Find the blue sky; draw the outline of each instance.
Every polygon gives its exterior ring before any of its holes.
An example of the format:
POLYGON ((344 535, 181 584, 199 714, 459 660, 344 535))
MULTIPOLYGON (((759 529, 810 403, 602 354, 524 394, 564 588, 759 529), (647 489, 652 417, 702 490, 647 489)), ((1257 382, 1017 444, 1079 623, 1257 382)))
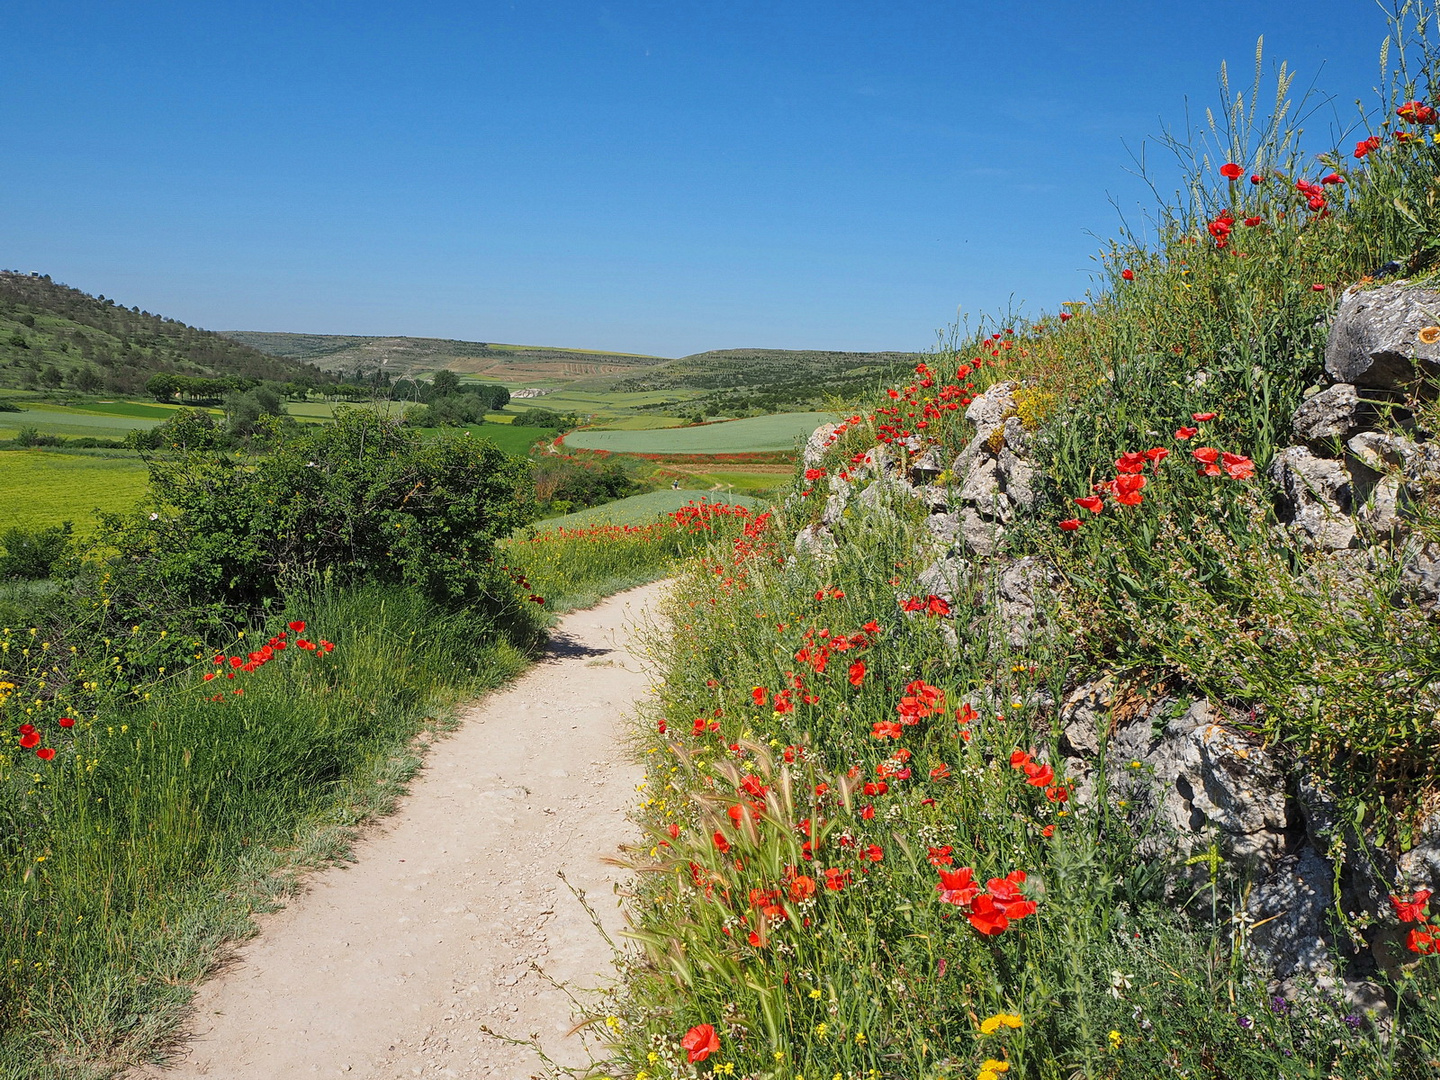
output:
POLYGON ((1135 222, 1149 200, 1125 149, 1217 101, 1216 72, 1228 60, 1234 84, 1249 86, 1256 38, 1264 33, 1268 68, 1282 59, 1333 98, 1343 124, 1376 83, 1384 17, 1370 0, 1279 2, 776 2, 383 2, 71 3, 63 0, 7 0, 0 8, 0 267, 30 271, 208 328, 455 337, 677 355, 714 348, 926 349, 955 317, 1021 303, 1030 314, 1084 294, 1100 241, 1118 229, 1117 202, 1135 222))

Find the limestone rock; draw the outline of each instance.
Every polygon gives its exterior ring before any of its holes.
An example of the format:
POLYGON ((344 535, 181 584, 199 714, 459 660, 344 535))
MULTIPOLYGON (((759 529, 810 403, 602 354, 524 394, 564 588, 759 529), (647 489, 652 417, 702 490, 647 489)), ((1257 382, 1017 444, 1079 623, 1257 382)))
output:
POLYGON ((1371 289, 1358 289, 1347 292, 1340 305, 1330 330, 1325 356, 1325 369, 1334 381, 1385 390, 1399 389, 1422 373, 1440 374, 1440 341, 1430 344, 1420 341, 1420 330, 1440 324, 1440 291, 1404 285, 1389 285, 1371 289))
POLYGON ((1334 877, 1331 864, 1307 845, 1297 853, 1284 856, 1276 862, 1273 870, 1251 891, 1245 912, 1256 925, 1249 939, 1250 949, 1260 957, 1278 978, 1287 979, 1299 973, 1333 973, 1326 917, 1333 903, 1334 877))
POLYGON ((1329 439, 1344 439, 1358 431, 1372 418, 1373 410, 1361 401, 1358 389, 1350 383, 1339 383, 1306 399, 1295 412, 1292 422, 1295 435, 1302 440, 1313 443, 1329 439))
POLYGON ((822 525, 812 524, 802 529, 797 533, 794 544, 797 555, 823 559, 833 557, 838 549, 837 542, 829 530, 822 525))
POLYGON ((1113 704, 1114 678, 1107 674, 1099 679, 1083 684, 1072 691, 1066 698, 1060 709, 1061 733, 1061 751, 1068 757, 1096 756, 1100 751, 1103 733, 1108 733, 1109 712, 1113 704))
POLYGON ((837 429, 838 425, 834 423, 827 423, 819 426, 809 435, 802 453, 802 460, 805 468, 814 468, 820 466, 827 451, 832 444, 834 434, 837 429))
POLYGON ((1001 571, 998 579, 995 612, 996 623, 1007 644, 1014 648, 1022 647, 1036 632, 1042 624, 1041 598, 1045 592, 1058 586, 1058 578, 1048 565, 1035 556, 1026 556, 1018 559, 1001 571))
POLYGON ((1009 415, 1013 415, 1015 408, 1013 396, 1015 384, 1008 382, 1001 382, 994 385, 973 400, 966 410, 964 417, 976 427, 975 442, 985 442, 997 427, 1002 426, 1009 415))
POLYGON ((1418 546, 1403 563, 1400 578, 1401 595, 1424 611, 1433 612, 1440 609, 1440 542, 1431 541, 1418 546))
POLYGON ((1351 477, 1341 462, 1317 457, 1304 447, 1292 446, 1280 452, 1271 464, 1270 474, 1280 491, 1279 508, 1282 520, 1292 525, 1309 547, 1322 550, 1337 550, 1355 546, 1358 536, 1354 522, 1349 516, 1352 506, 1351 477))
POLYGON ((921 485, 930 483, 945 471, 945 466, 938 449, 932 447, 926 450, 915 458, 910 465, 911 478, 913 483, 921 485))
MULTIPOLYGON (((985 519, 974 507, 965 507, 959 514, 960 537, 968 550, 977 556, 987 557, 995 553, 1004 534, 1004 528, 1001 524, 985 519)), ((939 515, 932 515, 931 521, 939 515)))

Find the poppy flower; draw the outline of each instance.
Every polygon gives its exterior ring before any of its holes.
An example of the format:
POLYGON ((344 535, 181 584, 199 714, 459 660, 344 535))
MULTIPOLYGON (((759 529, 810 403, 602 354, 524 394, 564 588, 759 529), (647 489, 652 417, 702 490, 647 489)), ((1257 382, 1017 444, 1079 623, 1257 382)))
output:
POLYGON ((1119 473, 1141 473, 1146 463, 1146 455, 1136 452, 1125 452, 1114 462, 1119 473))
POLYGON ((1203 423, 1215 419, 1218 413, 1212 412, 1205 412, 1203 413, 1196 413, 1192 414, 1192 419, 1197 423, 1203 423))
POLYGON ((41 737, 38 732, 33 730, 23 733, 19 740, 19 745, 21 749, 31 749, 37 746, 41 741, 41 737))
POLYGON ((1415 892, 1410 900, 1406 901, 1395 895, 1391 895, 1389 899, 1398 919, 1402 922, 1424 922, 1423 910, 1428 900, 1433 894, 1430 889, 1422 889, 1415 892))
POLYGON ((1407 947, 1410 951, 1423 955, 1428 955, 1440 952, 1440 942, 1430 930, 1411 929, 1407 937, 1407 947))
POLYGON ((1202 475, 1215 476, 1221 475, 1221 469, 1217 463, 1220 453, 1216 448, 1202 447, 1191 452, 1193 457, 1201 466, 1202 475))
POLYGON ((984 936, 997 936, 1009 927, 1010 921, 1006 914, 997 906, 993 897, 987 893, 981 893, 974 900, 968 919, 972 926, 984 936))
POLYGON ((53 759, 56 755, 56 751, 52 748, 41 748, 36 750, 36 755, 39 759, 47 761, 53 759))
MULTIPOLYGON (((973 870, 969 867, 964 867, 956 871, 939 870, 940 881, 936 886, 941 902, 963 907, 972 903, 980 892, 980 886, 973 879, 973 870)), ((941 850, 948 866, 951 850, 948 846, 941 850)))
POLYGON ((1311 290, 1315 292, 1321 292, 1325 291, 1326 287, 1324 284, 1319 283, 1311 284, 1311 290))
POLYGON ((971 704, 967 702, 957 709, 955 715, 957 723, 963 726, 972 722, 978 718, 978 714, 971 704))
POLYGON ((1263 176, 1254 173, 1250 178, 1250 183, 1253 185, 1260 185, 1263 181, 1263 176))
POLYGON ((1067 312, 1061 312, 1058 317, 1061 323, 1066 322, 1073 317, 1071 313, 1067 312))
POLYGON ((1258 216, 1252 216, 1244 219, 1243 224, 1247 227, 1252 228, 1261 224, 1262 218, 1258 216))
POLYGON ((936 780, 948 778, 951 774, 951 770, 947 764, 942 763, 929 771, 930 778, 936 780))
POLYGON ((1334 171, 1326 176, 1320 181, 1322 185, 1339 185, 1345 182, 1344 177, 1334 171))
POLYGON ((835 868, 829 868, 824 871, 826 889, 830 891, 841 891, 851 880, 851 871, 835 868))
POLYGON ((1233 162, 1222 165, 1219 171, 1222 176, 1230 180, 1238 179, 1243 173, 1241 166, 1233 162))
POLYGON ((866 664, 862 661, 857 661, 849 667, 848 677, 850 684, 854 686, 860 686, 864 679, 866 672, 866 664))
POLYGON ((1171 452, 1165 448, 1152 448, 1145 451, 1143 456, 1158 468, 1160 464, 1171 452))
POLYGON ((1045 793, 1047 800, 1056 803, 1064 803, 1068 801, 1069 795, 1069 789, 1061 785, 1051 786, 1046 788, 1045 793))
POLYGON ((1058 522, 1058 526, 1061 530, 1068 531, 1073 531, 1079 529, 1081 523, 1079 519, 1072 518, 1058 522))
POLYGON ((1133 270, 1127 268, 1121 271, 1121 278, 1126 281, 1133 281, 1135 276, 1133 270))
POLYGON ((1141 489, 1145 487, 1147 482, 1144 476, 1137 475, 1123 475, 1116 478, 1113 484, 1113 489, 1116 501, 1126 506, 1138 506, 1142 501, 1141 489))
POLYGON ((753 701, 756 706, 762 706, 766 703, 768 696, 768 691, 765 687, 757 686, 752 689, 751 695, 753 701))
POLYGON ((883 861, 884 855, 883 850, 879 845, 871 844, 864 851, 859 854, 862 861, 868 861, 878 863, 883 861))
POLYGON ((716 849, 722 854, 728 853, 730 849, 731 845, 721 832, 717 830, 713 835, 713 842, 716 849))
POLYGON ((1178 440, 1182 441, 1190 439, 1199 431, 1198 427, 1183 426, 1174 432, 1174 437, 1178 440))
POLYGON ((1024 768, 1027 775, 1026 784, 1042 788, 1049 786, 1054 778, 1054 769, 1049 765, 1038 765, 1033 763, 1024 768))
POLYGON ((1099 514, 1103 507, 1103 500, 1098 496, 1093 495, 1075 499, 1074 502, 1081 507, 1095 514, 1099 514))
POLYGON ((937 867, 953 865, 953 847, 949 845, 928 847, 928 862, 937 867))
POLYGON ((1435 125, 1440 116, 1434 108, 1419 101, 1410 101, 1403 104, 1396 109, 1396 113, 1399 117, 1407 122, 1424 125, 1435 125))
POLYGON ((946 616, 952 613, 948 602, 941 597, 932 594, 927 596, 926 603, 926 614, 932 616, 946 616))
POLYGON ((873 724, 872 734, 874 738, 900 738, 902 733, 901 724, 897 722, 878 721, 873 724))
POLYGON ((1009 761, 1012 768, 1017 769, 1022 769, 1033 762, 1028 752, 1016 749, 1011 755, 1009 761))
POLYGON ((306 624, 304 621, 292 621, 287 624, 290 631, 297 633, 301 633, 305 630, 306 624))
POLYGON ((1221 455, 1221 461, 1225 471, 1230 478, 1238 480, 1248 479, 1254 477, 1254 463, 1250 458, 1226 452, 1221 455))
POLYGON ((825 470, 817 468, 810 468, 805 470, 804 477, 807 481, 814 481, 823 478, 826 474, 825 470))
POLYGON ((59 726, 63 728, 70 728, 74 726, 76 722, 74 718, 66 716, 68 717, 61 717, 58 721, 59 726))
POLYGON ((702 1024, 689 1029, 681 1041, 682 1047, 687 1051, 689 1063, 701 1062, 720 1049, 719 1038, 712 1024, 702 1024))

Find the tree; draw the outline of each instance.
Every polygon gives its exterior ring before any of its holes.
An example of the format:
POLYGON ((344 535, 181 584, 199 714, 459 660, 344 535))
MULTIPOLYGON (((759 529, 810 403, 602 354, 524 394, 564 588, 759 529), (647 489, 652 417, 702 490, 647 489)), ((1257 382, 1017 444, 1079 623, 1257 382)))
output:
POLYGON ((434 374, 431 381, 431 393, 433 397, 447 396, 458 392, 460 388, 460 380, 456 373, 447 369, 442 369, 434 374))
POLYGON ((158 402, 170 402, 180 389, 180 380, 174 375, 167 373, 158 373, 150 378, 145 385, 146 392, 151 394, 158 402))

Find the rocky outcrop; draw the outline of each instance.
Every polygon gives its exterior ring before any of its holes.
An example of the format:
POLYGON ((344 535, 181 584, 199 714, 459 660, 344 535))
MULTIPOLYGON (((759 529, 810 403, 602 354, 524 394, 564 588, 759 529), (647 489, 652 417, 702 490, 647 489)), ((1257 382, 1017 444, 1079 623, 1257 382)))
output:
POLYGON ((1278 490, 1279 504, 1277 508, 1281 519, 1289 523, 1308 549, 1338 550, 1356 546, 1359 534, 1352 513, 1353 500, 1349 473, 1341 461, 1317 457, 1305 446, 1292 446, 1280 452, 1270 466, 1270 475, 1278 490))
POLYGON ((1346 438, 1365 427, 1374 417, 1375 410, 1371 404, 1363 400, 1356 386, 1348 383, 1340 383, 1312 394, 1305 399, 1295 413, 1292 422, 1295 435, 1309 443, 1346 438))
POLYGON ((1334 382, 1381 390, 1398 390, 1422 375, 1440 375, 1440 335, 1424 332, 1440 325, 1440 291, 1398 284, 1362 289, 1351 289, 1344 295, 1331 327, 1325 354, 1325 371, 1334 382))

